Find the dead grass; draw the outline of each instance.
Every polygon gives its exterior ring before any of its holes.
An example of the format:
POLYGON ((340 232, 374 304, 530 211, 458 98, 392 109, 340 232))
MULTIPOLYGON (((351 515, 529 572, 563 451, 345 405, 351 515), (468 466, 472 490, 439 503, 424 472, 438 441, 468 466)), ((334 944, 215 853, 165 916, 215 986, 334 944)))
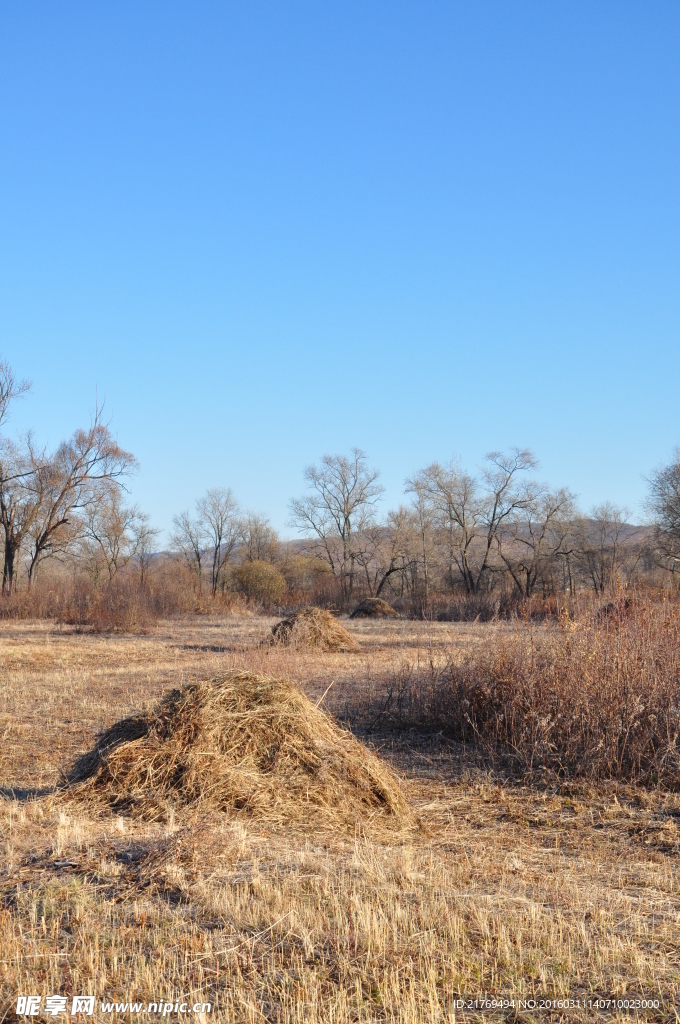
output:
POLYGON ((575 622, 564 617, 557 626, 519 622, 511 631, 500 633, 462 659, 457 652, 447 661, 415 664, 407 661, 386 685, 384 694, 375 698, 383 727, 389 722, 397 728, 443 729, 450 738, 478 745, 520 773, 565 781, 577 779, 618 780, 680 790, 680 616, 674 604, 636 601, 607 606, 605 614, 575 622))
MULTIPOLYGON (((152 821, 48 789, 74 759, 91 749, 98 733, 126 715, 150 713, 166 690, 234 669, 299 680, 308 698, 342 715, 367 723, 402 664, 444 666, 513 635, 508 626, 363 620, 347 624, 358 650, 338 653, 261 644, 273 620, 242 618, 164 623, 148 637, 89 636, 54 630, 48 623, 3 624, 0 630, 1 772, 6 795, 0 803, 0 997, 9 1017, 18 991, 51 994, 88 991, 108 999, 148 1001, 178 996, 216 1004, 212 1019, 227 1022, 439 1022, 456 1020, 453 999, 458 994, 663 997, 665 1009, 641 1013, 638 1019, 672 1020, 680 996, 679 795, 614 784, 576 783, 569 792, 520 786, 505 780, 465 745, 430 736, 378 734, 384 719, 375 722, 373 736, 380 757, 406 775, 401 787, 423 827, 418 831, 388 833, 273 830, 265 817, 175 805, 165 821, 152 821)), ((465 1019, 506 1020, 506 1012, 471 1015, 465 1019)), ((525 1021, 550 1019, 538 1011, 520 1016, 525 1021)), ((592 1019, 593 1014, 574 1010, 569 1020, 592 1019)))
POLYGON ((295 647, 310 648, 331 652, 357 650, 357 643, 347 631, 329 611, 311 606, 296 613, 292 616, 277 623, 272 630, 272 642, 295 647))
POLYGON ((113 808, 124 809, 146 818, 167 820, 179 808, 196 808, 203 814, 219 811, 244 812, 279 832, 368 828, 403 827, 411 820, 398 780, 388 766, 333 721, 290 682, 241 671, 187 685, 166 695, 152 712, 123 719, 102 734, 93 750, 79 759, 67 780, 82 799, 101 795, 113 808))
POLYGON ((396 610, 387 602, 379 598, 366 598, 360 602, 350 615, 350 619, 365 618, 394 618, 399 616, 396 610))

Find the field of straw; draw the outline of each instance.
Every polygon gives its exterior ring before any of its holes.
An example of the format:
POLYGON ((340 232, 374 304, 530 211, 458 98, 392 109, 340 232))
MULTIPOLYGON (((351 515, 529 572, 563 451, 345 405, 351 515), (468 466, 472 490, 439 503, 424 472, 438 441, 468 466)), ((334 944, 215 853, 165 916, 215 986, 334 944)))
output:
MULTIPOLYGON (((489 649, 517 652, 512 625, 342 620, 357 649, 333 652, 268 642, 275 619, 234 617, 164 622, 147 637, 87 635, 44 622, 0 623, 0 829, 0 1020, 13 1019, 18 994, 62 995, 96 994, 94 1020, 132 1019, 129 1011, 103 1012, 101 1002, 211 1002, 213 1012, 192 1015, 202 1021, 321 1022, 594 1019, 595 1009, 540 1009, 540 1000, 657 1000, 658 1008, 634 1009, 635 1019, 676 1021, 680 992, 680 797, 671 790, 573 774, 567 786, 555 771, 542 781, 511 770, 486 747, 441 726, 428 733, 422 715, 395 714, 395 696, 415 677, 459 679, 450 667, 487 663, 489 649), (238 733, 241 749, 254 758, 244 799, 232 796, 234 757, 217 704, 244 727, 246 713, 227 682, 206 691, 204 680, 224 680, 235 671, 252 680, 272 722, 258 718, 278 789, 263 791, 252 775, 265 754, 251 749, 255 732, 238 733), (341 792, 342 813, 334 817, 330 794, 364 769, 397 810, 389 821, 365 800, 354 815, 350 789, 341 792), (538 1001, 538 1008, 460 1011, 457 999, 478 996, 538 1001), (125 734, 128 746, 95 750, 96 739, 126 717, 142 724, 125 734), (284 755, 288 733, 305 746, 286 792, 284 755), (163 774, 164 795, 147 814, 148 771, 163 774), (270 680, 291 711, 284 723, 272 709, 270 680), (337 753, 329 775, 317 755, 323 744, 337 753), (300 770, 325 789, 309 789, 300 770), (183 733, 172 732, 180 708, 183 733), (172 772, 162 759, 172 749, 172 772)), ((547 641, 558 626, 533 627, 547 641)), ((606 1019, 631 1018, 620 1008, 606 1019)))

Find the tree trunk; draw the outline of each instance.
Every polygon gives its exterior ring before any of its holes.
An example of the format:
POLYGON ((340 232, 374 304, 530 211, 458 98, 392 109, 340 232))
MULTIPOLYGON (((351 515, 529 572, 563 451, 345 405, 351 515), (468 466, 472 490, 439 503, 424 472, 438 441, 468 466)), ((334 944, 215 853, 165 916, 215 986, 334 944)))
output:
POLYGON ((14 588, 15 562, 16 556, 18 552, 18 546, 6 541, 3 572, 2 591, 3 595, 8 596, 11 594, 14 588))

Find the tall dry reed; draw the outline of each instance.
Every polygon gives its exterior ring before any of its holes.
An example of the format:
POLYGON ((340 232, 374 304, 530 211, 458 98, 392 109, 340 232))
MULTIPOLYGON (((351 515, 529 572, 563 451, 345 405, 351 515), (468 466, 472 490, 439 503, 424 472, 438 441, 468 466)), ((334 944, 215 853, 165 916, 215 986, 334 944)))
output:
POLYGON ((519 622, 514 634, 490 636, 488 641, 461 659, 452 657, 446 663, 402 667, 384 696, 381 725, 445 731, 452 739, 481 745, 522 773, 544 773, 561 778, 618 779, 680 789, 680 616, 677 607, 665 601, 632 601, 611 605, 604 612, 575 623, 568 618, 536 627, 530 622, 519 622))

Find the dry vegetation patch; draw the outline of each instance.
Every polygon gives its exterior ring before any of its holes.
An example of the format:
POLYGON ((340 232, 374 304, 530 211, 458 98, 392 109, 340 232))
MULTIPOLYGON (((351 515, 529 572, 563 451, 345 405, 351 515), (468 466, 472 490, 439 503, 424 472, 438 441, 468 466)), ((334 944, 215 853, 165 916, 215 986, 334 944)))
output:
MULTIPOLYGON (((663 1009, 641 1013, 636 1019, 675 1020, 673 1006, 680 1000, 680 794, 618 783, 519 787, 479 754, 481 748, 412 730, 388 711, 375 728, 389 725, 380 738, 373 732, 377 758, 408 777, 399 787, 424 826, 419 829, 386 829, 363 816, 356 830, 309 827, 262 814, 232 808, 216 814, 209 794, 188 805, 174 795, 155 820, 111 806, 102 788, 100 798, 85 799, 68 792, 25 792, 94 748, 97 731, 130 716, 148 723, 159 715, 168 688, 197 696, 207 676, 221 680, 231 671, 299 680, 313 707, 333 682, 322 706, 364 723, 384 706, 387 693, 406 665, 421 674, 478 659, 491 648, 514 643, 512 628, 366 619, 347 624, 361 640, 359 655, 261 643, 273 620, 193 618, 164 624, 145 638, 56 634, 48 623, 0 627, 2 781, 16 791, 0 800, 0 1017, 11 1019, 17 992, 98 995, 94 1019, 115 1020, 116 1014, 99 1015, 99 999, 153 1001, 160 997, 210 1002, 215 1006, 208 1020, 227 1024, 435 1024, 461 1019, 455 1010, 456 995, 467 994, 636 997, 663 999, 663 1009)), ((128 749, 168 741, 141 733, 128 749)), ((508 1020, 507 1011, 467 1016, 468 1020, 508 1020)), ((95 776, 81 782, 83 796, 96 790, 95 776)), ((594 1020, 593 1013, 574 1012, 566 1020, 594 1020)), ((546 627, 533 637, 540 645, 553 635, 546 627)), ((548 1014, 523 1014, 527 1024, 548 1014)))
POLYGON ((399 615, 394 608, 387 602, 379 598, 367 598, 360 602, 350 615, 350 619, 365 618, 395 618, 399 615))
POLYGON ((356 641, 331 613, 324 609, 312 607, 302 610, 294 615, 277 623, 272 630, 272 642, 291 646, 317 649, 330 652, 343 651, 356 651, 358 646, 356 641))
POLYGON ((496 634, 461 658, 459 651, 443 662, 405 662, 375 696, 376 713, 382 727, 444 729, 451 738, 476 745, 519 772, 567 781, 580 778, 630 781, 673 789, 680 789, 680 617, 676 606, 651 604, 625 607, 625 613, 607 615, 602 622, 561 620, 560 625, 520 623, 510 632, 496 634))
POLYGON ((355 829, 357 825, 403 827, 410 817, 398 780, 388 766, 333 721, 289 681, 235 671, 222 678, 190 684, 167 695, 152 712, 120 720, 100 737, 95 749, 81 758, 68 778, 83 798, 93 793, 104 796, 113 807, 130 809, 148 818, 167 817, 169 807, 198 807, 206 814, 211 810, 243 811, 267 821, 272 828, 311 830, 320 826, 355 829))

